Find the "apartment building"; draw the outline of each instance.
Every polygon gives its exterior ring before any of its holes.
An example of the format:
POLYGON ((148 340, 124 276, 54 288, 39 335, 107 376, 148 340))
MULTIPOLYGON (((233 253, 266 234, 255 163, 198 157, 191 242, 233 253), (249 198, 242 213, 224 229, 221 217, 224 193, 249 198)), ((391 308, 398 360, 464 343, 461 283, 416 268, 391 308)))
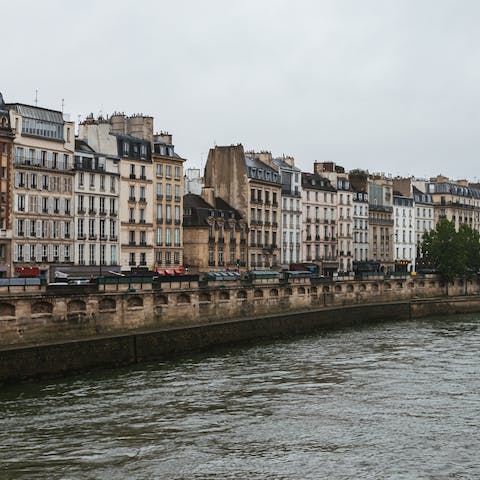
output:
POLYGON ((215 196, 212 188, 207 188, 202 190, 202 195, 188 194, 184 195, 184 255, 185 263, 193 273, 230 269, 241 269, 246 266, 247 256, 246 250, 247 238, 247 223, 236 210, 223 200, 215 196))
POLYGON ((368 221, 369 212, 368 203, 368 194, 366 191, 356 190, 352 190, 353 216, 353 262, 365 262, 369 259, 368 244, 369 244, 368 237, 369 226, 368 221))
POLYGON ((299 168, 295 167, 295 162, 293 157, 287 156, 273 159, 274 164, 278 167, 282 183, 281 190, 281 241, 280 245, 281 255, 280 260, 282 268, 289 268, 290 264, 301 263, 303 259, 302 254, 302 246, 301 242, 302 234, 302 206, 301 183, 301 172, 299 168))
POLYGON ((394 190, 393 200, 394 236, 393 249, 395 264, 395 271, 400 272, 410 272, 415 271, 417 250, 416 245, 415 218, 414 198, 405 196, 394 190))
MULTIPOLYGON (((412 177, 404 178, 397 177, 393 179, 393 186, 395 191, 405 197, 413 198, 413 236, 414 234, 415 262, 411 264, 416 268, 421 255, 421 245, 423 240, 424 234, 432 230, 435 226, 435 221, 434 206, 432 196, 426 192, 426 181, 422 179, 417 179, 412 177)), ((395 220, 395 233, 397 233, 397 220, 395 220)), ((403 233, 398 233, 401 237, 403 242, 403 233)), ((395 246, 393 251, 397 252, 395 246)), ((410 234, 407 232, 407 239, 410 234)))
POLYGON ((38 274, 51 280, 55 278, 55 273, 72 264, 73 260, 74 225, 73 220, 73 184, 74 122, 65 121, 62 112, 19 103, 6 104, 10 114, 10 122, 14 129, 13 200, 13 209, 12 213, 13 231, 12 246, 15 275, 23 275, 38 274))
POLYGON ((169 269, 183 264, 183 231, 182 227, 184 179, 183 166, 184 160, 175 151, 171 133, 154 134, 152 157, 155 176, 155 193, 153 198, 155 223, 155 237, 154 248, 155 268, 169 269))
POLYGON ((343 167, 339 166, 332 162, 314 162, 314 172, 328 179, 337 190, 337 217, 338 221, 337 230, 338 237, 337 246, 339 269, 340 272, 351 272, 353 269, 353 193, 348 175, 343 167))
POLYGON ((154 268, 154 235, 153 218, 154 204, 152 148, 153 138, 153 120, 151 116, 135 115, 130 117, 116 113, 109 118, 97 118, 89 117, 79 126, 79 139, 85 141, 93 150, 101 155, 117 158, 119 163, 119 229, 120 245, 119 260, 122 270, 150 269, 154 268))
POLYGON ((435 224, 440 218, 445 218, 454 223, 457 231, 461 224, 467 224, 478 231, 480 231, 480 189, 475 185, 471 185, 465 180, 453 181, 443 176, 432 177, 426 184, 426 193, 430 195, 434 204, 435 224))
POLYGON ((13 144, 14 134, 11 127, 9 111, 5 104, 2 94, 0 92, 0 194, 0 278, 12 276, 11 263, 11 244, 12 238, 11 217, 12 181, 13 155, 13 144))
POLYGON ((418 187, 413 185, 414 206, 415 210, 416 253, 417 259, 421 257, 421 247, 425 234, 429 232, 435 228, 435 216, 433 200, 431 195, 425 193, 425 184, 422 185, 417 182, 418 187), (423 189, 420 189, 420 184, 423 189))
POLYGON ((202 189, 204 186, 204 180, 201 171, 201 169, 197 168, 188 168, 185 170, 184 181, 184 194, 193 193, 191 194, 201 195, 202 189))
POLYGON ((120 272, 119 259, 120 250, 119 237, 119 200, 120 180, 119 161, 117 156, 111 157, 98 154, 84 141, 77 139, 75 143, 74 165, 75 169, 74 194, 75 207, 74 211, 76 228, 75 233, 76 243, 74 257, 74 266, 64 271, 72 276, 88 277, 94 275, 101 275, 109 271, 120 272))
POLYGON ((337 217, 337 191, 328 178, 323 177, 317 173, 310 173, 302 172, 302 178, 303 236, 302 241, 304 262, 311 262, 317 265, 320 272, 326 275, 331 275, 338 271, 337 244, 337 231, 336 227, 337 217))
POLYGON ((278 268, 280 259, 280 251, 278 244, 280 213, 281 182, 278 168, 273 162, 271 154, 267 152, 250 152, 246 154, 242 145, 210 148, 205 170, 205 186, 213 188, 217 196, 221 198, 237 211, 247 221, 250 239, 248 249, 248 267, 254 269, 261 269, 278 268))
POLYGON ((368 254, 367 261, 378 263, 382 272, 394 271, 395 265, 393 254, 393 230, 394 226, 393 213, 393 180, 387 177, 383 174, 368 174, 368 172, 360 170, 353 170, 349 172, 349 177, 353 190, 357 192, 367 192, 368 198, 368 254))

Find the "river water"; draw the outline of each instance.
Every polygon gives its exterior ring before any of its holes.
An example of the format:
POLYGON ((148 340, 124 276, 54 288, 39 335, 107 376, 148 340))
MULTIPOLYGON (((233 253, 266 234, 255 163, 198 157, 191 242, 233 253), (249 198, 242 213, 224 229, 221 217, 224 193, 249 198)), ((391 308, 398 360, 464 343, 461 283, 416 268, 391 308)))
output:
POLYGON ((5 388, 0 392, 0 479, 393 479, 480 479, 480 316, 466 315, 378 325, 226 348, 169 361, 5 388))

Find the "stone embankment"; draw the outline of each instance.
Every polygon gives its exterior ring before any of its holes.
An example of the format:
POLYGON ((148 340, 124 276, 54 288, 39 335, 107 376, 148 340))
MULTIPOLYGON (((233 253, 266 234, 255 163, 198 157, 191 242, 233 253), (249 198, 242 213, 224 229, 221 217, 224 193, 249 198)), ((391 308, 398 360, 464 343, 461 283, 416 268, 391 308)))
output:
POLYGON ((350 279, 339 282, 316 281, 312 283, 310 279, 294 279, 287 283, 258 281, 199 285, 197 281, 166 282, 154 284, 145 282, 99 286, 99 290, 88 285, 50 291, 40 287, 0 293, 0 382, 16 381, 43 375, 53 375, 102 366, 125 365, 145 360, 238 341, 272 337, 375 321, 399 320, 428 315, 480 310, 480 285, 477 280, 458 279, 448 285, 448 297, 444 286, 436 276, 414 277, 373 278, 362 281, 350 279))

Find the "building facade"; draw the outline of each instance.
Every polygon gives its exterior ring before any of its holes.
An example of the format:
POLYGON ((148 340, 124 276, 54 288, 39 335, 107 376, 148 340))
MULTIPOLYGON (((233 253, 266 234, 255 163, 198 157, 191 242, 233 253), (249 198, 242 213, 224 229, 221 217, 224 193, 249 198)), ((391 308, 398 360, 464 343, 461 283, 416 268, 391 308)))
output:
POLYGON ((288 269, 290 265, 303 262, 301 243, 302 233, 302 206, 301 183, 301 171, 295 165, 294 157, 285 157, 273 159, 274 164, 278 166, 282 184, 281 191, 281 212, 280 216, 281 224, 281 241, 280 245, 281 253, 280 261, 282 268, 288 269))
POLYGON ((256 153, 252 152, 245 154, 242 144, 237 146, 217 147, 210 149, 205 169, 205 188, 213 188, 217 196, 221 198, 239 212, 242 218, 246 219, 249 231, 249 240, 247 266, 252 269, 261 269, 278 268, 280 259, 280 251, 278 242, 280 215, 281 181, 277 168, 273 163, 271 154, 267 152, 256 153))
POLYGON ((471 185, 466 181, 454 181, 442 176, 438 176, 430 179, 426 184, 426 193, 430 195, 434 204, 435 224, 439 219, 444 218, 454 223, 456 230, 458 230, 461 224, 467 224, 476 230, 480 232, 480 189, 476 186, 471 185))
POLYGON ((13 231, 12 247, 15 275, 27 275, 39 271, 42 276, 51 280, 55 278, 55 272, 73 264, 74 252, 73 194, 74 168, 73 162, 74 146, 74 122, 65 121, 62 112, 18 103, 7 104, 15 134, 14 142, 13 189, 13 209, 12 213, 13 231))
POLYGON ((416 261, 416 253, 415 210, 413 197, 408 197, 404 196, 399 192, 394 192, 393 200, 394 234, 394 239, 393 248, 395 264, 395 271, 400 272, 410 272, 415 271, 416 261))
POLYGON ((0 197, 0 277, 6 277, 13 276, 12 268, 12 251, 11 247, 12 237, 11 219, 12 201, 12 180, 13 158, 13 144, 14 134, 11 127, 10 120, 10 114, 4 102, 2 94, 0 92, 0 197))
POLYGON ((322 274, 331 275, 338 271, 337 245, 337 190, 328 179, 316 173, 310 173, 302 172, 302 179, 303 235, 302 241, 303 249, 303 260, 307 263, 314 263, 322 274))
POLYGON ((369 241, 368 236, 369 229, 368 218, 369 214, 368 205, 368 193, 365 191, 355 190, 352 192, 353 208, 353 262, 365 262, 370 258, 368 250, 369 241))
POLYGON ((119 231, 120 245, 119 260, 122 270, 128 271, 140 269, 150 270, 154 268, 154 237, 153 216, 154 204, 152 148, 153 136, 153 121, 152 117, 137 115, 130 117, 120 114, 115 114, 108 118, 87 118, 79 127, 79 139, 84 141, 96 152, 100 155, 118 159, 119 165, 119 231))
POLYGON ((120 263, 119 224, 119 205, 120 183, 119 161, 117 156, 113 157, 99 155, 83 141, 77 139, 75 143, 75 155, 74 159, 75 175, 74 187, 75 241, 74 266, 64 271, 71 276, 89 277, 105 274, 110 271, 118 272, 120 263))
POLYGON ((153 200, 155 208, 155 239, 154 246, 155 268, 166 269, 176 268, 183 264, 183 231, 182 227, 183 209, 183 197, 184 183, 183 164, 185 160, 176 153, 172 141, 172 135, 164 133, 154 135, 152 158, 155 175, 155 190, 153 200))
POLYGON ((246 266, 246 242, 248 233, 246 222, 237 211, 220 198, 214 196, 213 188, 202 190, 202 195, 188 194, 184 196, 184 253, 185 263, 193 273, 230 269, 240 270, 246 266))
POLYGON ((314 162, 314 169, 315 172, 329 179, 332 184, 337 190, 337 220, 338 218, 337 231, 338 236, 337 245, 339 271, 344 273, 351 272, 353 268, 353 193, 350 184, 350 180, 343 167, 339 166, 332 162, 314 162))

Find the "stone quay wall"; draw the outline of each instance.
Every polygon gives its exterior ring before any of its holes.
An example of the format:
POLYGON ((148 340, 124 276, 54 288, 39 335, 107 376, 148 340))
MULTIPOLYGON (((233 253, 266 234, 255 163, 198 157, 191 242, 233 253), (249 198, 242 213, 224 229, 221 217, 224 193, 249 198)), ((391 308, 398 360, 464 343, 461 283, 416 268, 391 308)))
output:
POLYGON ((321 282, 315 285, 300 278, 288 284, 268 283, 203 286, 190 282, 162 284, 161 288, 152 289, 152 285, 105 286, 102 292, 80 292, 62 288, 63 292, 18 292, 0 296, 0 384, 45 376, 53 376, 100 367, 113 367, 241 341, 262 339, 371 322, 402 320, 435 314, 449 314, 480 311, 480 284, 475 280, 457 280, 448 286, 448 297, 444 286, 436 277, 422 278, 409 277, 384 280, 372 279, 365 281, 321 282))
MULTIPOLYGON (((151 284, 121 284, 100 286, 102 291, 94 291, 90 288, 62 287, 53 291, 42 291, 26 289, 8 293, 0 292, 0 347, 77 339, 101 335, 125 334, 132 331, 160 329, 255 317, 270 316, 274 314, 318 309, 332 306, 355 305, 444 296, 446 288, 438 278, 431 276, 419 278, 412 277, 358 281, 326 282, 310 283, 310 279, 296 279, 288 283, 259 281, 255 283, 229 282, 219 285, 200 285, 196 282, 181 282, 163 283, 153 289, 151 284)), ((457 279, 448 286, 449 296, 467 296, 480 294, 480 283, 476 280, 457 279)), ((417 307, 418 312, 430 312, 432 307, 417 307)))

